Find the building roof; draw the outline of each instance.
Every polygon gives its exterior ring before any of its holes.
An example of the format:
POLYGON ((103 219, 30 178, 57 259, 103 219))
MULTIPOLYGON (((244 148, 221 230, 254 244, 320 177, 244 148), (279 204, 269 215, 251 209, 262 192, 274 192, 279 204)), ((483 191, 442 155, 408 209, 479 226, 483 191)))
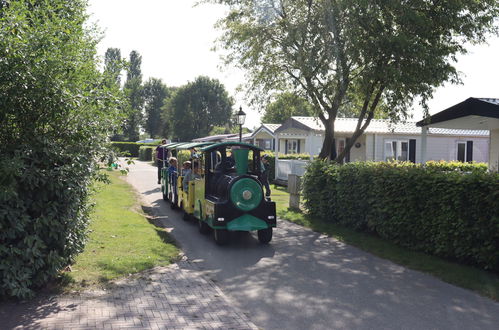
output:
POLYGON ((275 136, 275 131, 282 125, 280 124, 273 124, 263 123, 259 128, 255 129, 253 133, 252 132, 252 137, 256 136, 259 132, 264 131, 266 131, 269 135, 274 136, 275 136))
POLYGON ((274 132, 282 125, 280 124, 274 124, 266 123, 262 123, 262 127, 264 127, 272 133, 276 133, 274 132))
POLYGON ((422 120, 417 123, 417 126, 439 127, 446 128, 475 129, 490 130, 495 129, 499 129, 499 99, 495 98, 476 98, 470 97, 464 101, 437 113, 422 120))
MULTIPOLYGON (((378 134, 388 133, 393 134, 403 134, 416 135, 421 134, 421 128, 416 126, 416 121, 408 121, 396 123, 393 123, 386 119, 373 119, 370 123, 365 132, 365 133, 378 134)), ((290 117, 276 132, 277 133, 286 129, 287 128, 294 128, 311 131, 324 131, 324 126, 318 117, 290 117)), ((440 135, 473 136, 488 136, 489 132, 485 130, 448 129, 440 128, 429 128, 429 134, 440 135)), ((352 133, 355 131, 357 124, 357 118, 337 118, 335 122, 335 133, 352 133)))

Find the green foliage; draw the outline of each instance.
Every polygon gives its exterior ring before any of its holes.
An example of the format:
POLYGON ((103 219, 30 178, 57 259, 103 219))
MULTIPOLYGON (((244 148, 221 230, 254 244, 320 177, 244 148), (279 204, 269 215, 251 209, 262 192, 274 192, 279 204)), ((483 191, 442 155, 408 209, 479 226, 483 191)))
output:
POLYGON ((305 204, 312 217, 316 217, 362 231, 372 232, 401 246, 499 272, 499 251, 497 247, 499 243, 499 175, 495 173, 484 173, 479 165, 475 165, 474 171, 463 172, 449 164, 444 165, 432 164, 428 169, 409 163, 385 163, 381 162, 351 163, 344 165, 330 165, 322 161, 315 161, 309 166, 304 179, 304 191, 305 204))
POLYGON ((188 141, 198 137, 207 136, 214 126, 222 126, 231 122, 233 101, 223 86, 218 80, 202 76, 178 89, 169 100, 165 107, 167 120, 171 126, 173 134, 173 138, 182 141, 188 141))
POLYGON ((127 79, 124 85, 123 91, 128 101, 126 109, 126 120, 123 129, 123 136, 129 141, 136 141, 140 139, 139 130, 143 120, 142 110, 144 105, 144 99, 142 81, 142 75, 140 67, 142 58, 137 51, 132 51, 130 54, 130 60, 127 69, 127 79))
POLYGON ((307 98, 314 106, 325 129, 325 138, 320 155, 322 159, 330 158, 334 135, 334 123, 342 109, 357 114, 359 126, 342 153, 336 158, 340 162, 374 117, 378 115, 396 120, 405 116, 415 100, 421 100, 422 105, 426 107, 426 101, 431 98, 435 87, 447 82, 456 83, 460 80, 453 61, 458 54, 466 53, 465 45, 484 41, 488 32, 497 32, 496 19, 499 15, 499 2, 495 0, 470 0, 437 2, 424 0, 402 1, 354 1, 350 0, 322 1, 301 0, 276 2, 263 0, 204 0, 227 5, 229 9, 226 16, 217 24, 224 32, 218 43, 227 51, 226 62, 237 65, 247 72, 247 89, 255 101, 264 102, 275 90, 291 90, 307 98))
POLYGON ((284 92, 276 96, 274 101, 268 104, 265 109, 265 112, 261 120, 262 123, 273 123, 282 124, 286 120, 292 116, 314 116, 313 105, 311 104, 305 99, 293 93, 288 92, 284 92))
POLYGON ((121 57, 121 52, 119 48, 107 48, 105 55, 105 60, 104 65, 105 63, 104 73, 108 76, 109 80, 109 84, 113 84, 119 87, 121 82, 121 72, 124 68, 124 63, 121 57))
POLYGON ((148 161, 153 160, 153 157, 154 151, 156 147, 150 146, 140 146, 139 151, 139 160, 144 161, 148 161))
POLYGON ((146 117, 144 129, 152 137, 161 137, 168 123, 163 121, 161 117, 162 108, 164 107, 165 99, 169 96, 171 92, 161 79, 151 78, 144 84, 143 91, 145 106, 144 108, 146 117))
POLYGON ((0 296, 28 297, 33 294, 33 289, 39 287, 73 261, 76 254, 83 249, 89 217, 89 185, 96 176, 97 160, 106 155, 105 145, 107 137, 117 125, 121 101, 116 87, 107 85, 105 77, 97 69, 96 46, 98 38, 95 31, 86 27, 85 1, 52 0, 48 1, 9 1, 8 6, 2 8, 0 19, 0 276, 0 296))
POLYGON ((138 157, 139 155, 139 149, 142 144, 133 142, 111 142, 111 145, 113 149, 118 150, 121 154, 121 155, 133 157, 138 157))

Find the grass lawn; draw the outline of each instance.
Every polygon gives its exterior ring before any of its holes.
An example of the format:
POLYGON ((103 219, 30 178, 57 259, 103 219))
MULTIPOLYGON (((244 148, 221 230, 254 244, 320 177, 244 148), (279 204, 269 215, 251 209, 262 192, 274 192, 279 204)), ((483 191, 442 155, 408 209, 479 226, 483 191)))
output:
POLYGON ((272 199, 276 202, 277 214, 279 218, 285 219, 298 224, 309 228, 317 232, 324 233, 350 245, 355 246, 363 250, 403 266, 430 274, 446 282, 471 290, 495 300, 499 300, 499 274, 489 272, 472 267, 452 262, 422 253, 412 251, 399 247, 394 244, 375 236, 359 232, 334 224, 325 222, 320 219, 312 219, 302 212, 289 209, 289 195, 285 187, 281 187, 272 185, 272 199))
POLYGON ((98 191, 94 197, 96 204, 92 217, 89 238, 84 251, 77 258, 71 272, 65 272, 62 282, 66 285, 65 290, 80 290, 88 286, 102 285, 111 280, 157 266, 169 265, 178 258, 179 252, 173 241, 163 229, 154 225, 142 211, 137 201, 137 196, 132 187, 119 177, 119 171, 109 172, 111 185, 98 184, 98 191))

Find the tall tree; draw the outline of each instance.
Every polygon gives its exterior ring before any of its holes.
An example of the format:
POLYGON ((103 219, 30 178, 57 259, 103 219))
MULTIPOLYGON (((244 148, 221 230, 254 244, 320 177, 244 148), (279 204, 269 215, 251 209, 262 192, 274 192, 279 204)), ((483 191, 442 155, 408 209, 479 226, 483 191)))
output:
POLYGON ((265 112, 261 120, 264 123, 282 123, 286 120, 292 116, 314 116, 313 106, 305 99, 293 93, 289 92, 285 92, 277 95, 274 101, 268 104, 265 109, 265 112))
POLYGON ((293 89, 306 97, 318 111, 318 115, 325 128, 325 137, 320 154, 321 158, 331 158, 335 121, 342 106, 359 98, 358 124, 344 151, 336 157, 340 162, 375 116, 381 103, 387 106, 391 118, 404 117, 415 99, 420 99, 424 109, 435 88, 447 81, 455 83, 460 81, 452 62, 458 54, 466 53, 465 43, 484 41, 487 32, 495 32, 494 19, 499 15, 499 2, 495 0, 473 0, 451 1, 428 0, 396 1, 375 0, 371 1, 329 0, 205 0, 228 5, 230 9, 227 16, 217 24, 225 31, 219 43, 228 50, 227 61, 235 63, 247 71, 249 77, 248 88, 258 95, 264 95, 274 90, 293 89))
POLYGON ((107 48, 105 55, 105 63, 104 74, 108 76, 109 82, 110 84, 114 84, 120 87, 121 81, 121 72, 123 69, 123 61, 121 57, 121 52, 119 48, 107 48))
POLYGON ((169 96, 170 92, 167 86, 163 83, 161 79, 151 78, 144 84, 143 90, 145 104, 144 108, 146 117, 145 124, 145 131, 150 134, 151 137, 161 137, 164 131, 164 127, 166 124, 161 117, 161 113, 165 103, 165 99, 169 96))
POLYGON ((128 66, 127 69, 127 79, 124 85, 124 91, 125 95, 128 100, 128 106, 126 110, 127 116, 123 129, 124 136, 129 141, 137 141, 140 137, 140 130, 143 118, 143 106, 144 102, 142 80, 141 66, 142 56, 135 50, 130 53, 128 66))
POLYGON ((215 79, 211 79, 207 77, 201 76, 186 85, 179 88, 169 100, 166 109, 171 127, 173 132, 173 137, 185 141, 195 138, 208 135, 214 126, 222 126, 230 122, 232 115, 233 100, 229 96, 222 83, 215 79))

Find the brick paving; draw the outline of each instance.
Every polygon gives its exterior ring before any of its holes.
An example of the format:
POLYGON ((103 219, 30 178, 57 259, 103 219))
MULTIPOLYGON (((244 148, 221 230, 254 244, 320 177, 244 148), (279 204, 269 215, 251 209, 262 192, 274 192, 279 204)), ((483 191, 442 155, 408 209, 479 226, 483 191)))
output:
POLYGON ((113 288, 107 291, 98 291, 86 292, 76 296, 58 296, 38 298, 32 301, 15 303, 9 302, 0 303, 0 329, 258 329, 244 313, 233 308, 228 299, 214 283, 206 279, 193 263, 183 260, 176 264, 166 267, 157 267, 126 279, 114 282, 113 288))

